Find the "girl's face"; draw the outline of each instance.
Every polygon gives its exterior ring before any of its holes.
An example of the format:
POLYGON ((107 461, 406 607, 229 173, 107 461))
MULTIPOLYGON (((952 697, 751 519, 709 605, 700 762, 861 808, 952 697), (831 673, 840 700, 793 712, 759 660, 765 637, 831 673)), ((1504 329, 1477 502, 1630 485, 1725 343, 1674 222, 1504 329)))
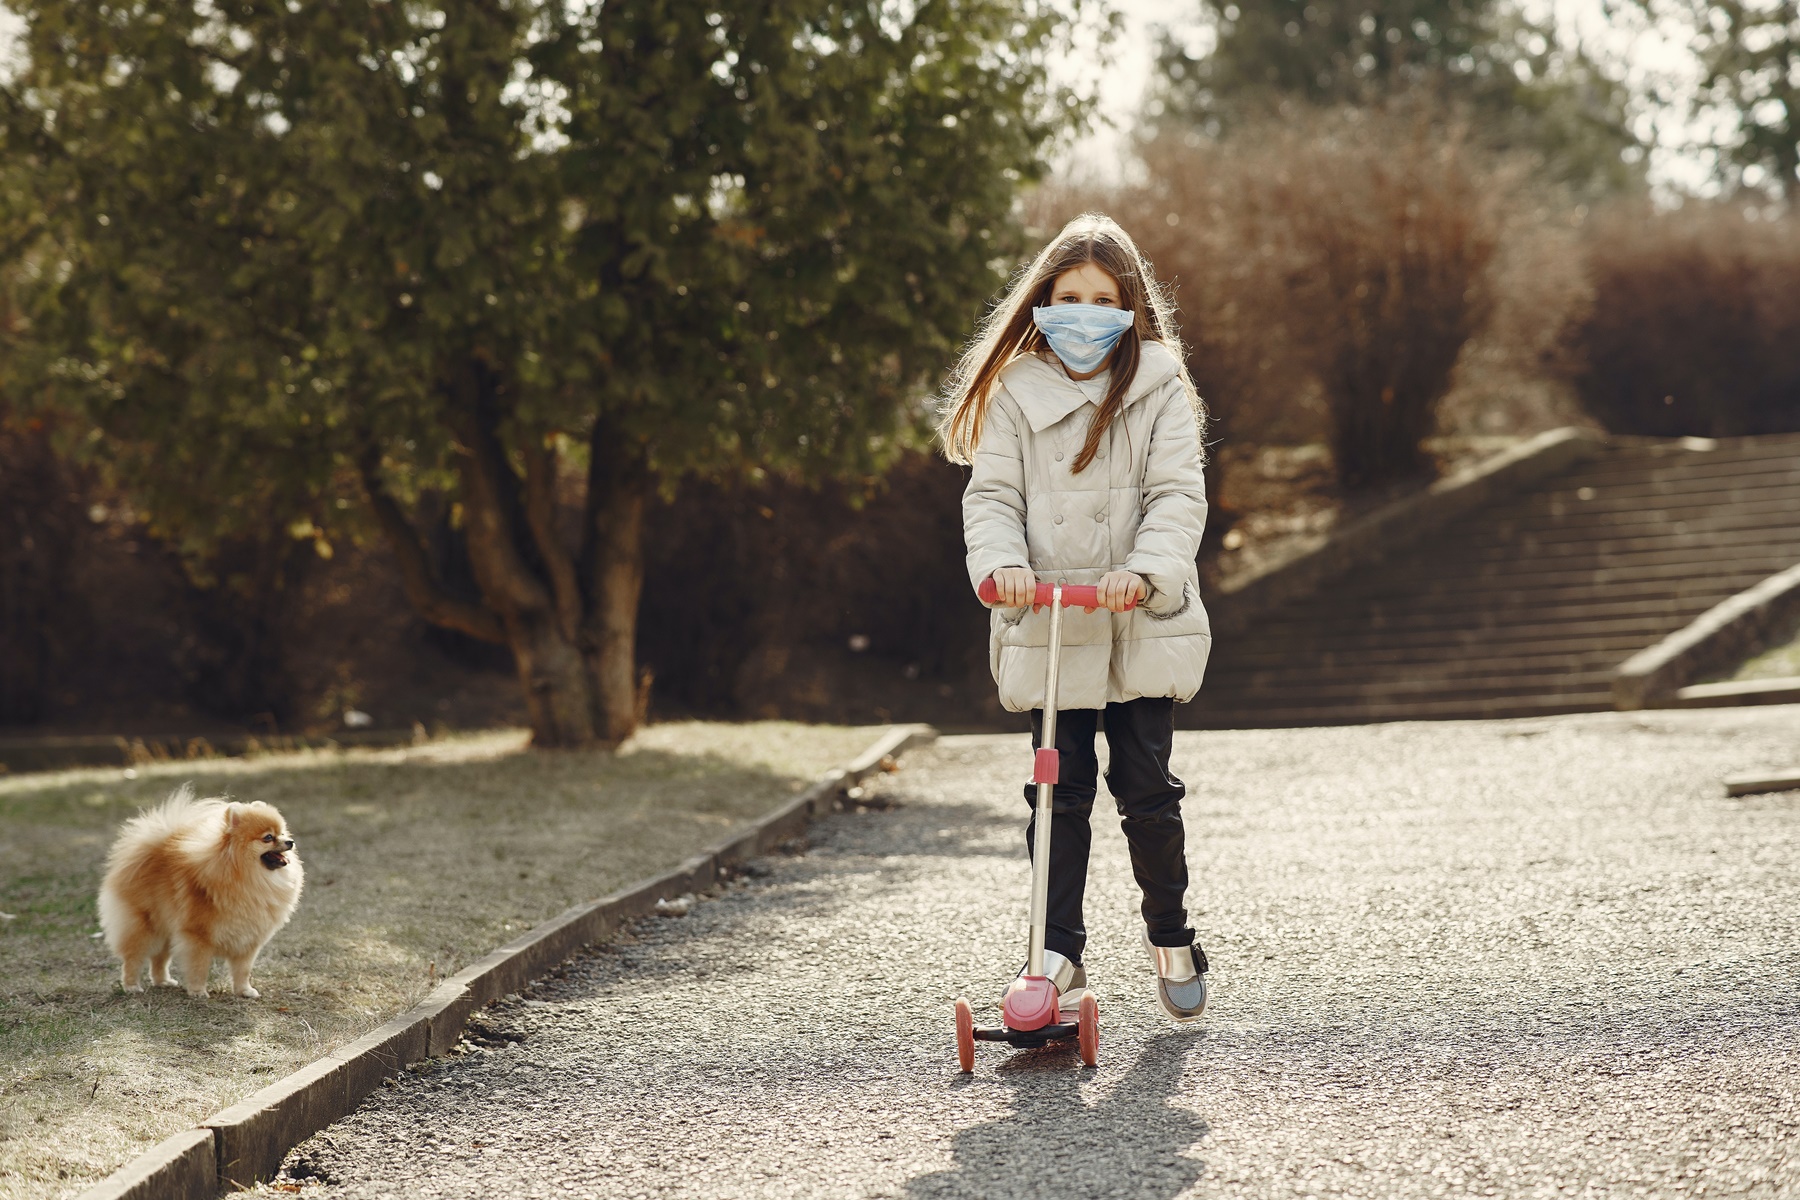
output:
POLYGON ((1067 304, 1078 303, 1114 307, 1121 306, 1121 290, 1116 279, 1096 264, 1089 262, 1061 273, 1053 282, 1050 297, 1050 304, 1067 304))

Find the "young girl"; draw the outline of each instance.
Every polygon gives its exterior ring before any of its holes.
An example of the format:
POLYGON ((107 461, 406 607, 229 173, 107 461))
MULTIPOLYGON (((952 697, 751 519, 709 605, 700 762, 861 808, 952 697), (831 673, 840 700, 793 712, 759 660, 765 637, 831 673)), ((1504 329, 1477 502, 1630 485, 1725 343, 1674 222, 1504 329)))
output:
POLYGON ((1030 609, 1037 581, 1096 585, 1105 610, 1068 610, 1064 614, 1056 738, 1062 766, 1053 796, 1045 970, 1067 1009, 1076 1006, 1085 987, 1083 901, 1098 767, 1093 735, 1103 727, 1111 754, 1105 782, 1117 805, 1143 899, 1144 935, 1162 1007, 1177 1021, 1196 1020, 1205 1008, 1207 963, 1183 907, 1188 879, 1180 807, 1185 785, 1170 772, 1174 702, 1189 700, 1200 687, 1212 637, 1198 593, 1196 558, 1206 513, 1199 431, 1205 413, 1187 372, 1170 302, 1130 237, 1111 218, 1089 213, 1066 225, 988 318, 958 364, 939 431, 949 459, 973 467, 963 502, 968 571, 974 587, 992 577, 1000 595, 991 617, 990 666, 1006 709, 1031 712, 1034 749, 1041 743, 1049 613, 1030 609))

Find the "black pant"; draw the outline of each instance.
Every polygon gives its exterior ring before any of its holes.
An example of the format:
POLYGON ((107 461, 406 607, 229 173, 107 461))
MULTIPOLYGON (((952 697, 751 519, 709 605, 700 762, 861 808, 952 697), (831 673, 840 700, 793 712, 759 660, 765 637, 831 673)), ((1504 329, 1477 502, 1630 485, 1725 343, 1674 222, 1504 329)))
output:
MULTIPOLYGON (((1183 902, 1188 880, 1180 806, 1185 786, 1169 769, 1173 731, 1173 699, 1142 698, 1105 706, 1104 728, 1111 756, 1105 779, 1122 819, 1135 876, 1143 894, 1142 911, 1153 945, 1184 946, 1195 941, 1183 902)), ((1054 787, 1046 947, 1080 963, 1086 939, 1082 908, 1091 838, 1089 819, 1096 792, 1098 764, 1094 741, 1101 710, 1077 709, 1058 712, 1056 746, 1060 754, 1059 782, 1054 787)), ((1042 710, 1032 712, 1033 748, 1042 744, 1042 710)), ((1035 810, 1026 831, 1028 853, 1034 843, 1035 810)), ((1036 785, 1025 787, 1027 804, 1036 805, 1036 785)))

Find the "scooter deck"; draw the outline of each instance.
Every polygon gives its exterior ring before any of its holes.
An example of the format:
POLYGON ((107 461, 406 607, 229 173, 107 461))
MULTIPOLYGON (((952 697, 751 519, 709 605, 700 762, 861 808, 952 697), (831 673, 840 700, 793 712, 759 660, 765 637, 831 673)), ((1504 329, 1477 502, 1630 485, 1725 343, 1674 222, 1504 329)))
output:
POLYGON ((1079 1025, 1076 1021, 1049 1025, 1038 1029, 1026 1031, 1011 1029, 1007 1027, 978 1027, 973 1030, 973 1038, 978 1041, 1005 1042, 1017 1048, 1036 1048, 1053 1042, 1079 1038, 1079 1025))

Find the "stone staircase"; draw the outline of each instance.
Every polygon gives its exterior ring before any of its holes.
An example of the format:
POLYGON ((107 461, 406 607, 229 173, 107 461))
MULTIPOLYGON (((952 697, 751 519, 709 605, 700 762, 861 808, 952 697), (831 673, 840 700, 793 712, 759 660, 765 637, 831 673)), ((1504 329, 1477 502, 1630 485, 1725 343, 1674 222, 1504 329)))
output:
POLYGON ((1685 625, 1719 602, 1800 561, 1800 434, 1714 441, 1639 441, 1615 444, 1384 559, 1328 583, 1313 594, 1254 615, 1242 632, 1218 639, 1201 696, 1178 712, 1185 727, 1216 728, 1534 715, 1611 709, 1611 674, 1625 659, 1685 625))

